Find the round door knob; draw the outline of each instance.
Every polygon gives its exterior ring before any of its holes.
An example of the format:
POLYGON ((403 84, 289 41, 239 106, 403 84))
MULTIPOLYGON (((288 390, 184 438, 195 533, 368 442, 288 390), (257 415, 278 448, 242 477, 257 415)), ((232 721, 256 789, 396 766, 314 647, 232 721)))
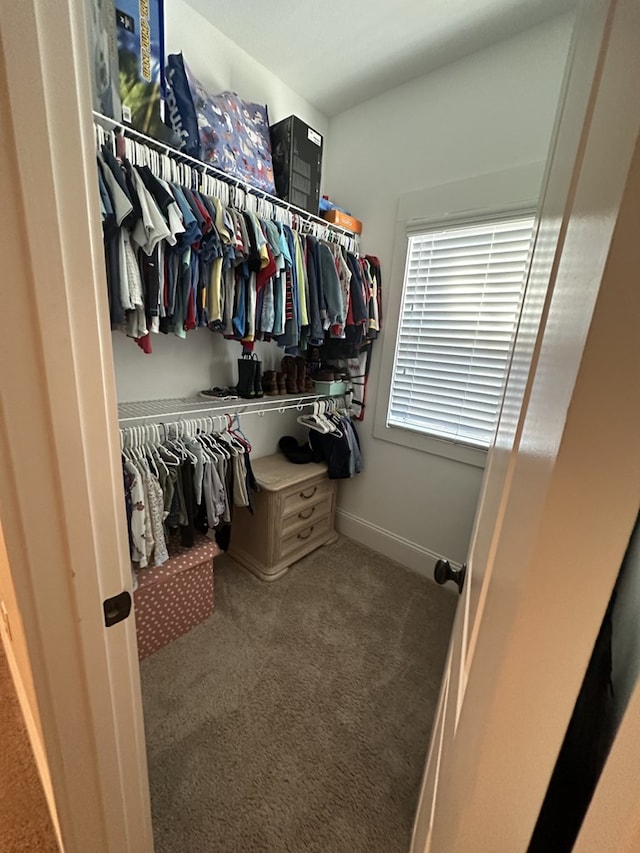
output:
POLYGON ((436 563, 434 570, 434 579, 438 584, 443 585, 449 581, 454 582, 457 586, 460 594, 462 592, 465 579, 467 566, 464 563, 460 569, 456 569, 451 566, 448 560, 440 559, 436 563))

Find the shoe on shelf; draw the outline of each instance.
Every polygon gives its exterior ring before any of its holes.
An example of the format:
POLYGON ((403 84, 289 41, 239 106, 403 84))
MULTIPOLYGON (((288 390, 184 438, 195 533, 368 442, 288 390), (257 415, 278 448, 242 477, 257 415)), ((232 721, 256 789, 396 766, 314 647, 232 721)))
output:
POLYGON ((286 389, 286 394, 298 394, 297 375, 297 367, 295 357, 287 355, 282 358, 281 368, 285 375, 286 389))
POLYGON ((306 390, 305 385, 306 361, 302 356, 296 356, 295 360, 296 368, 296 381, 298 393, 305 393, 306 390))
POLYGON ((253 357, 255 363, 254 386, 254 396, 257 398, 261 398, 264 396, 264 392, 262 382, 262 363, 254 352, 253 357))
POLYGON ((223 386, 224 387, 214 386, 214 387, 200 391, 199 396, 206 399, 238 399, 236 388, 223 386))
POLYGON ((286 373, 278 371, 276 374, 277 394, 284 397, 287 393, 286 378, 286 373))
POLYGON ((330 382, 334 381, 335 377, 335 373, 333 371, 325 370, 316 370, 312 375, 312 379, 316 381, 321 381, 330 382))
POLYGON ((246 399, 254 399, 256 396, 255 384, 256 386, 256 371, 257 361, 252 358, 251 354, 247 353, 237 360, 238 368, 238 379, 237 388, 239 396, 246 399))
POLYGON ((268 396, 278 396, 279 393, 276 378, 276 371, 272 370, 267 370, 263 372, 262 383, 264 394, 268 396))

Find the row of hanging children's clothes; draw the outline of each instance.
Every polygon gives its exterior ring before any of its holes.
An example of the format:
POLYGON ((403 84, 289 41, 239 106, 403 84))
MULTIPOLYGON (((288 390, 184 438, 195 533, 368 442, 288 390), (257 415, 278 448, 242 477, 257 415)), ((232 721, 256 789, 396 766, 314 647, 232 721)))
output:
POLYGON ((233 507, 248 507, 251 512, 251 492, 258 489, 252 470, 250 456, 251 446, 243 435, 233 430, 215 431, 209 418, 210 425, 203 428, 182 423, 149 429, 143 442, 137 443, 135 438, 123 441, 122 464, 131 560, 137 568, 162 565, 169 557, 167 544, 174 536, 182 547, 193 547, 196 531, 215 540, 222 551, 228 548, 233 507), (160 441, 160 429, 165 431, 166 437, 160 441))
POLYGON ((162 332, 184 337, 188 331, 203 326, 243 342, 244 350, 252 350, 254 340, 274 340, 289 352, 323 344, 325 338, 342 339, 356 345, 378 336, 381 324, 381 275, 379 260, 371 255, 360 257, 334 242, 327 242, 249 209, 240 211, 210 192, 206 177, 190 171, 191 180, 200 184, 198 189, 159 176, 163 169, 131 164, 123 145, 129 141, 113 135, 112 140, 121 146, 117 158, 107 143, 98 147, 98 175, 112 328, 125 331, 146 352, 151 352, 150 332, 162 332))

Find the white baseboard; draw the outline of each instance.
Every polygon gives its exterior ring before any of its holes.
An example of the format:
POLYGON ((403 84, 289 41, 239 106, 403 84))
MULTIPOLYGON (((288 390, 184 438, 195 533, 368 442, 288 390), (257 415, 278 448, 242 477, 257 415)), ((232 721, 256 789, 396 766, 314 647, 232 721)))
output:
POLYGON ((0 633, 9 668, 14 685, 35 761, 43 787, 60 850, 64 850, 58 818, 49 767, 39 726, 36 722, 27 694, 10 638, 2 627, 0 633))
MULTIPOLYGON (((336 527, 340 533, 395 561, 413 571, 428 578, 433 581, 433 573, 436 561, 442 559, 442 555, 437 554, 388 530, 338 508, 336 512, 336 527)), ((451 566, 460 569, 460 565, 450 560, 451 566)), ((447 584, 444 589, 449 589, 447 584)))

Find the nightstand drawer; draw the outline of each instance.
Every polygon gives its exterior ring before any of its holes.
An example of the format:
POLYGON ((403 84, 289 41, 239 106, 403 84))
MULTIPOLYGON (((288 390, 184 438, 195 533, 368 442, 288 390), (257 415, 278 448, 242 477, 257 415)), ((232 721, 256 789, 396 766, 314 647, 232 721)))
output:
POLYGON ((298 511, 283 519, 281 530, 281 534, 284 538, 291 532, 295 531, 313 524, 317 520, 325 516, 330 514, 332 505, 332 495, 327 496, 323 493, 320 497, 316 496, 305 505, 298 511))
POLYGON ((335 488, 335 483, 325 478, 311 484, 302 486, 288 490, 282 497, 282 517, 285 518, 295 513, 301 512, 314 505, 325 498, 331 498, 335 488))
POLYGON ((254 474, 260 488, 253 501, 253 514, 246 508, 239 507, 234 510, 233 529, 229 551, 230 555, 261 579, 270 582, 282 577, 289 569, 290 565, 325 544, 334 541, 337 537, 334 526, 338 481, 328 479, 326 464, 312 463, 301 465, 291 463, 281 454, 256 459, 253 465, 254 474))
POLYGON ((288 535, 281 540, 279 555, 280 560, 287 560, 293 557, 297 558, 313 550, 316 541, 327 536, 331 529, 331 519, 329 515, 325 515, 299 530, 288 535))

